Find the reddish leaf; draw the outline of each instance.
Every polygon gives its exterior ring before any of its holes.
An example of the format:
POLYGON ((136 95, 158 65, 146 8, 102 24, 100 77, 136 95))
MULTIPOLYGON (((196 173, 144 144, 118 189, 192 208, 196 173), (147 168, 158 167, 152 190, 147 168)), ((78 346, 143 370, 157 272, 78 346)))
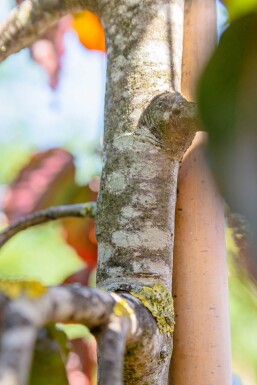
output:
MULTIPOLYGON (((88 49, 93 50, 97 50, 105 52, 105 40, 104 31, 100 19, 94 13, 87 11, 83 11, 72 15, 68 15, 60 19, 59 22, 49 29, 34 43, 30 46, 30 50, 33 60, 39 64, 46 72, 49 78, 49 84, 52 89, 56 88, 58 84, 61 67, 61 61, 64 51, 63 39, 65 32, 71 28, 73 28, 77 35, 82 45, 88 49)), ((21 3, 25 0, 16 0, 17 5, 21 3)))
MULTIPOLYGON (((33 59, 36 62, 45 70, 48 75, 49 79, 49 84, 52 89, 56 88, 58 84, 61 67, 61 60, 64 53, 63 37, 65 33, 71 26, 72 21, 72 17, 69 15, 60 19, 59 22, 49 29, 41 36, 39 40, 34 43, 30 46, 30 52, 33 59)), ((16 3, 19 4, 25 0, 16 0, 16 3)))
POLYGON ((38 153, 32 156, 28 164, 22 168, 16 178, 10 186, 8 193, 5 198, 4 205, 4 210, 10 222, 13 221, 25 215, 49 206, 63 203, 67 200, 67 196, 75 185, 74 179, 75 177, 75 169, 72 155, 66 151, 61 149, 52 149, 50 150, 38 153))
MULTIPOLYGON (((82 220, 78 220, 70 218, 63 220, 63 225, 66 232, 65 237, 67 243, 74 248, 79 256, 86 262, 89 269, 91 270, 95 268, 96 264, 97 248, 97 244, 95 236, 95 228, 93 219, 82 220)), ((76 195, 74 194, 72 198, 72 203, 78 203, 86 201, 96 201, 97 193, 88 186, 83 186, 76 191, 76 195)))
POLYGON ((56 25, 51 28, 43 35, 41 39, 32 44, 30 48, 31 55, 34 61, 38 63, 47 73, 49 78, 49 84, 52 89, 56 88, 58 84, 60 71, 61 71, 61 60, 64 53, 63 37, 66 31, 70 28, 71 22, 71 16, 66 16, 59 21, 56 25))
MULTIPOLYGON (((77 203, 96 200, 99 178, 95 178, 91 181, 90 186, 78 186, 75 182, 75 173, 74 160, 72 155, 63 149, 53 149, 47 151, 41 152, 33 156, 28 164, 21 170, 16 178, 11 185, 4 203, 4 210, 9 221, 13 221, 27 214, 55 205, 77 203)), ((94 223, 92 219, 78 219, 70 218, 62 221, 64 230, 63 234, 66 241, 74 249, 87 265, 90 271, 96 266, 97 254, 97 248, 94 229, 94 223)))
POLYGON ((66 278, 63 282, 65 284, 79 283, 85 286, 88 286, 90 277, 92 270, 92 269, 86 267, 82 269, 71 275, 66 278))
POLYGON ((73 353, 71 353, 68 361, 67 368, 68 373, 69 381, 71 385, 94 385, 94 374, 96 367, 96 344, 95 339, 92 338, 87 340, 83 339, 75 339, 71 341, 73 353))

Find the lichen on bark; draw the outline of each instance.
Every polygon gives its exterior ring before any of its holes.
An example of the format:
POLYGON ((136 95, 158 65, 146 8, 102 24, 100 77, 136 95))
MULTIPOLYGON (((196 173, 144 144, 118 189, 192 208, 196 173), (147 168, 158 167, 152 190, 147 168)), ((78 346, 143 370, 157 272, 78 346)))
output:
POLYGON ((169 292, 166 287, 159 283, 158 283, 151 287, 142 286, 138 292, 131 292, 131 294, 140 300, 143 304, 151 313, 156 320, 160 332, 166 334, 170 337, 174 329, 174 311, 173 300, 169 292))

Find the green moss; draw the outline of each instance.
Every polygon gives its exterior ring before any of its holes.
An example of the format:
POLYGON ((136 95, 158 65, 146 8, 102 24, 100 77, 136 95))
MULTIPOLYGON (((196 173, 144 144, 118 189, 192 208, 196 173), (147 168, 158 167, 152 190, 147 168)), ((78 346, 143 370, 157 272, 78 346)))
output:
POLYGON ((174 329, 174 311, 173 300, 167 288, 161 283, 157 283, 152 287, 148 287, 144 286, 137 292, 131 292, 131 295, 139 299, 143 304, 151 313, 156 320, 160 332, 166 334, 170 336, 174 329))

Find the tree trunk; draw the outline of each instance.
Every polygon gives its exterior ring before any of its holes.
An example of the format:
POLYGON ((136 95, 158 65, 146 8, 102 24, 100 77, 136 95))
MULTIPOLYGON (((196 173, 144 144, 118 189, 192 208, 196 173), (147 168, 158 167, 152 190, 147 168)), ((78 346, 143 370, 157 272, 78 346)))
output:
MULTIPOLYGON (((176 91, 180 89, 183 28, 183 0, 168 1, 152 0, 118 0, 110 2, 106 0, 101 2, 100 15, 105 27, 107 48, 107 84, 105 109, 104 160, 98 204, 97 225, 97 237, 99 246, 97 280, 98 287, 113 291, 137 292, 144 286, 152 286, 160 282, 171 292, 171 282, 175 208, 179 162, 184 152, 193 139, 195 126, 192 124, 187 104, 176 91)), ((167 383, 168 369, 172 346, 170 337, 162 333, 160 339, 152 341, 151 349, 152 357, 146 357, 142 351, 143 346, 129 346, 125 357, 124 384, 158 384, 163 385, 167 383)))
MULTIPOLYGON (((175 305, 176 321, 174 336, 174 350, 170 372, 172 385, 187 385, 192 383, 192 379, 196 385, 214 384, 230 385, 232 380, 230 356, 230 341, 228 303, 228 287, 226 259, 223 202, 215 186, 204 156, 204 151, 206 142, 204 133, 198 133, 192 145, 184 157, 179 175, 178 186, 178 198, 176 212, 176 229, 175 233, 173 291, 175 305)), ((214 0, 185 1, 184 45, 182 83, 182 91, 190 101, 194 98, 196 80, 201 69, 216 41, 216 5, 214 0)))
MULTIPOLYGON (((183 10, 183 0, 161 2, 157 0, 119 0, 106 3, 102 10, 102 21, 106 27, 107 57, 107 84, 105 109, 104 161, 98 205, 97 232, 99 250, 98 285, 109 290, 130 289, 135 285, 152 285, 160 280, 170 289, 171 260, 173 245, 173 228, 177 178, 179 162, 182 153, 176 144, 171 142, 172 129, 168 125, 176 98, 170 93, 174 92, 173 84, 180 84, 180 73, 182 50, 183 10)), ((187 138, 185 134, 180 140, 182 144, 187 138)))

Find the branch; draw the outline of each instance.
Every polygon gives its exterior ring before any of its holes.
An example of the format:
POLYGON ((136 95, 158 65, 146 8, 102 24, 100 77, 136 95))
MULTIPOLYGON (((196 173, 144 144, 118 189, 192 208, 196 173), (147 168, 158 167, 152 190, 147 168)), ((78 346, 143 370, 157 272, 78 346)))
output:
POLYGON ((161 337, 154 319, 148 310, 143 306, 139 300, 127 294, 125 299, 117 294, 109 293, 99 290, 78 285, 73 285, 45 288, 37 282, 18 282, 0 281, 0 286, 2 305, 0 356, 0 385, 12 384, 19 385, 26 385, 32 356, 38 330, 50 322, 79 322, 87 326, 92 332, 101 330, 98 334, 99 346, 103 346, 103 351, 101 357, 102 363, 106 368, 108 362, 111 366, 107 371, 104 378, 100 379, 100 384, 122 385, 122 371, 125 348, 126 344, 132 343, 138 354, 140 353, 139 362, 152 358, 160 353, 154 347, 161 337), (138 341, 144 339, 144 345, 138 341), (18 295, 14 288, 19 289, 18 295), (106 379, 107 373, 111 378, 106 379))
POLYGON ((128 331, 128 322, 125 322, 125 320, 115 316, 112 316, 110 322, 104 330, 99 341, 98 345, 98 349, 101 354, 98 358, 98 371, 99 385, 114 385, 123 384, 123 370, 124 358, 126 343, 126 338, 128 331))
POLYGON ((55 23, 63 16, 69 13, 77 12, 83 9, 87 9, 94 12, 97 12, 98 0, 92 0, 25 0, 19 5, 13 9, 0 28, 0 62, 1 62, 13 53, 17 52, 31 44, 44 32, 55 23))
POLYGON ((51 207, 23 217, 12 224, 0 233, 0 248, 12 237, 19 232, 33 226, 47 222, 53 220, 69 217, 79 217, 83 218, 88 217, 95 217, 96 205, 93 201, 88 203, 84 203, 71 205, 59 206, 51 207))

